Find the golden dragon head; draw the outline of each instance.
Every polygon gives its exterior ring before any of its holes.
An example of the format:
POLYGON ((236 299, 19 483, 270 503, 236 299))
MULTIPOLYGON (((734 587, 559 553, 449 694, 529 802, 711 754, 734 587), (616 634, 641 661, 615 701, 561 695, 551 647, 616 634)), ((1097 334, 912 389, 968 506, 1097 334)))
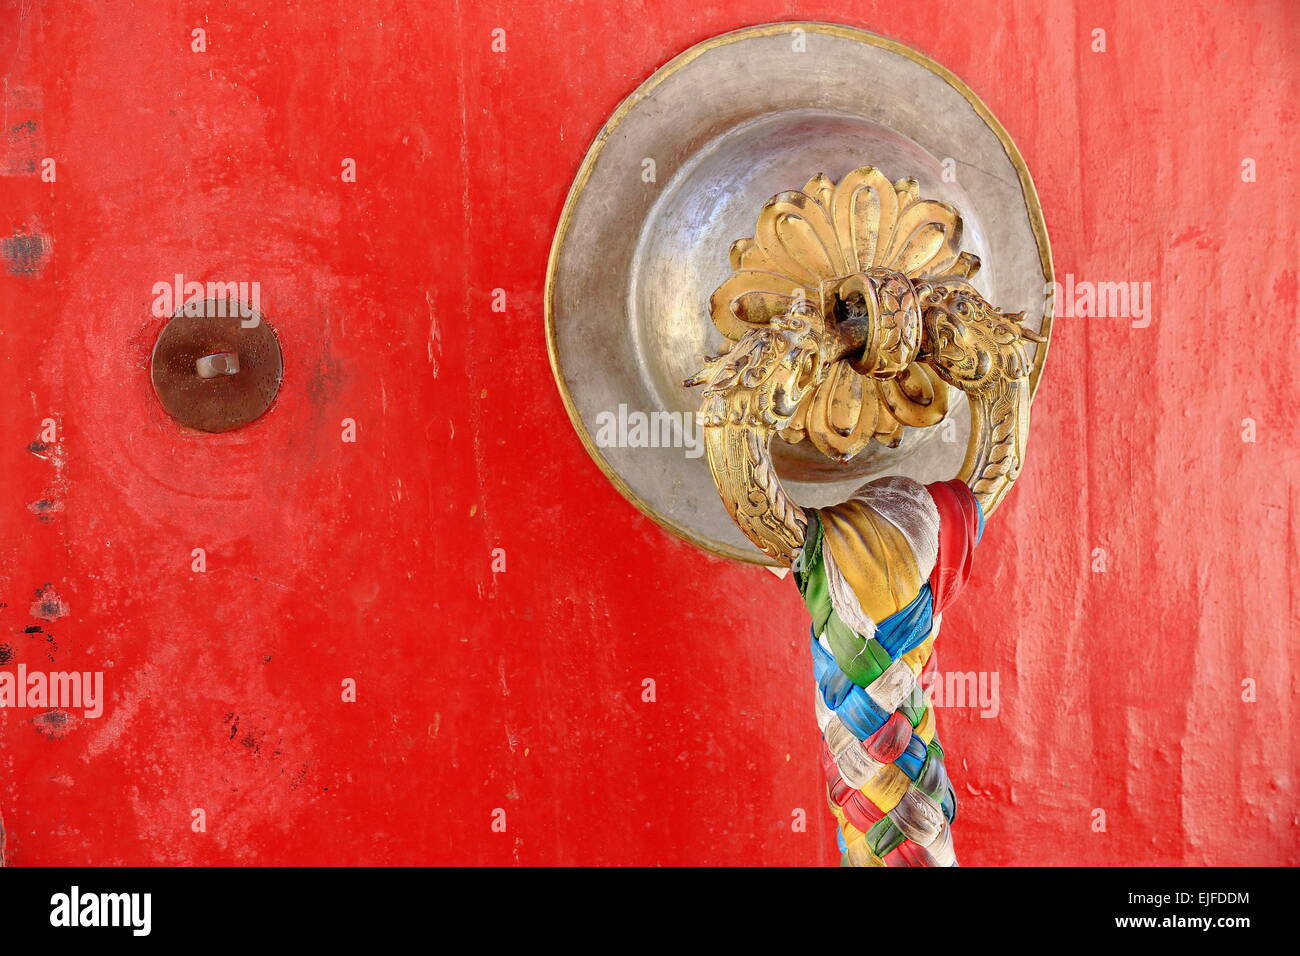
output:
POLYGON ((797 300, 788 312, 774 317, 770 322, 747 333, 734 343, 728 343, 718 355, 707 358, 703 369, 684 383, 688 386, 704 385, 702 415, 705 426, 720 426, 727 423, 771 430, 783 429, 806 399, 825 379, 829 358, 823 351, 829 339, 823 334, 821 316, 808 300, 797 300))
POLYGON ((970 394, 1002 388, 1011 383, 1027 381, 1031 367, 1024 341, 1043 343, 1046 339, 1021 325, 1025 313, 1009 314, 995 309, 967 283, 938 280, 923 280, 915 284, 922 315, 923 334, 918 359, 932 366, 945 382, 970 394))

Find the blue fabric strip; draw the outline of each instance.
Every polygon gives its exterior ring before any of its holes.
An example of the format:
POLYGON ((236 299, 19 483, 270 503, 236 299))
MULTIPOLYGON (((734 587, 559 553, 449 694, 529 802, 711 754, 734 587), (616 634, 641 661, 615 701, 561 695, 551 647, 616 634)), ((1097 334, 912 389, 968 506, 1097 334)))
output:
POLYGON ((950 824, 955 820, 956 814, 956 805, 955 794, 949 782, 945 796, 941 804, 941 809, 944 816, 950 824))
POLYGON ((891 658, 895 660, 921 644, 929 635, 933 622, 933 601, 930 586, 927 581, 921 588, 917 595, 909 605, 887 618, 877 626, 875 638, 884 648, 891 658))
POLYGON ((898 765, 913 783, 918 779, 926 759, 927 753, 925 745, 917 735, 913 734, 906 749, 894 762, 898 765))
POLYGON ((866 694, 865 690, 852 682, 838 668, 832 655, 814 638, 811 642, 815 678, 825 703, 859 740, 866 740, 879 729, 890 716, 866 694))

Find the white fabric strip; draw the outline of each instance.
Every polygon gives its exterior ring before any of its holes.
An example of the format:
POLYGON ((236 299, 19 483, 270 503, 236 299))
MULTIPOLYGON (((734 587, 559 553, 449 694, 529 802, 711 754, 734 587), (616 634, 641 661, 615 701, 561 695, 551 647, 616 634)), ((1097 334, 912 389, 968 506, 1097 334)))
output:
POLYGON ((890 818, 905 836, 920 845, 928 848, 938 836, 946 822, 938 805, 914 786, 908 788, 898 807, 890 813, 890 818))
POLYGON ((826 706, 820 686, 814 681, 815 712, 819 730, 824 734, 827 726, 835 716, 833 712, 826 706))
POLYGON ((824 738, 828 748, 833 756, 837 757, 852 745, 857 745, 859 741, 837 716, 833 714, 824 731, 824 738))
POLYGON ((879 707, 888 713, 893 713, 911 693, 916 684, 916 677, 909 666, 900 658, 883 671, 878 678, 865 688, 866 692, 879 707))
POLYGON ((956 864, 955 854, 952 841, 951 830, 946 820, 944 820, 939 832, 934 839, 926 848, 934 858, 940 867, 950 867, 956 864))
POLYGON ((836 764, 841 776, 848 785, 856 790, 860 790, 870 782, 880 771, 883 765, 871 757, 855 738, 854 745, 846 748, 836 756, 836 764))
POLYGON ((906 538, 915 557, 920 579, 923 583, 928 580, 937 560, 939 528, 939 516, 937 507, 926 488, 915 480, 902 476, 888 476, 873 481, 858 489, 852 497, 863 501, 896 527, 906 538))

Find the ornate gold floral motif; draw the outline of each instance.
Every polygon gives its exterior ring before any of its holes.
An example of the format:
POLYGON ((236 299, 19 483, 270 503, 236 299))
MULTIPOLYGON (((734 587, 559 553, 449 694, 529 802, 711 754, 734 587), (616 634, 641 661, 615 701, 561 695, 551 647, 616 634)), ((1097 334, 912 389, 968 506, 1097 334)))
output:
POLYGON ((915 351, 920 329, 906 325, 916 315, 907 278, 935 275, 969 278, 978 268, 977 258, 960 252, 961 216, 947 203, 921 199, 917 181, 905 178, 893 184, 875 167, 861 167, 835 184, 823 174, 812 178, 801 190, 784 192, 772 198, 760 212, 753 238, 738 240, 731 248, 732 274, 711 297, 711 317, 720 331, 732 340, 786 312, 795 299, 810 298, 825 317, 857 308, 880 310, 871 316, 883 333, 863 362, 837 362, 823 383, 809 394, 780 436, 793 443, 807 438, 822 453, 839 461, 853 457, 873 439, 894 448, 901 440, 904 425, 920 427, 941 421, 947 410, 947 388, 931 368, 907 360, 915 351))
POLYGON ((793 441, 806 437, 832 458, 849 459, 872 439, 895 444, 904 424, 922 428, 943 418, 948 385, 963 390, 970 399, 971 436, 959 478, 967 483, 987 514, 1002 500, 1019 473, 1028 424, 1030 367, 1023 342, 1046 340, 1020 325, 1023 315, 1004 314, 985 301, 968 281, 980 265, 973 255, 957 252, 961 219, 947 204, 919 200, 914 180, 891 185, 874 168, 864 166, 837 185, 818 175, 800 192, 780 193, 763 208, 754 239, 739 240, 732 248, 733 276, 713 294, 713 320, 732 341, 686 384, 705 385, 702 411, 709 468, 730 515, 763 553, 788 563, 803 542, 807 516, 782 488, 770 459, 770 441, 777 433, 793 441))

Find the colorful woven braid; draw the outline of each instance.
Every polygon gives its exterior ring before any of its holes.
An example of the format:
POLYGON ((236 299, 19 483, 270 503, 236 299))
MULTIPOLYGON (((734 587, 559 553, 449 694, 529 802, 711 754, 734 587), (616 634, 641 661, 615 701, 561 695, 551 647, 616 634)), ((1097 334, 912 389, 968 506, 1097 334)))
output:
POLYGON ((836 820, 844 866, 956 866, 950 826, 956 815, 955 795, 944 766, 944 753, 935 734, 935 717, 921 690, 921 681, 936 668, 933 646, 942 613, 968 578, 974 548, 983 532, 983 514, 971 491, 958 479, 924 486, 908 478, 892 477, 870 482, 840 506, 811 511, 806 541, 795 567, 795 579, 811 615, 816 714, 823 736, 822 754, 829 806, 836 820))

